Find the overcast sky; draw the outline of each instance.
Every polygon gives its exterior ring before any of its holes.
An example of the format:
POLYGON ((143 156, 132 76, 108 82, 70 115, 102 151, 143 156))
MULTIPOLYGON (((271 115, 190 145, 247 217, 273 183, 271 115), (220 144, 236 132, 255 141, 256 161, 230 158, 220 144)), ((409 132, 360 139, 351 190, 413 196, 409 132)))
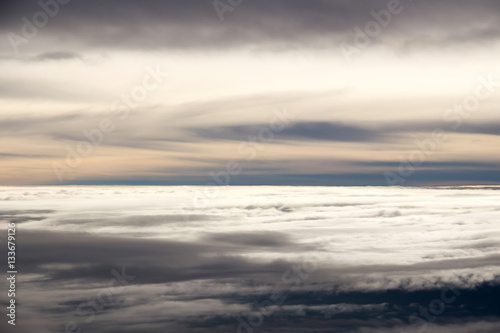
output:
POLYGON ((0 184, 205 184, 213 181, 210 174, 223 172, 231 160, 239 166, 239 172, 231 177, 228 184, 376 185, 489 184, 500 183, 499 135, 500 69, 500 3, 496 1, 349 1, 249 0, 214 3, 210 1, 62 1, 43 8, 35 1, 2 1, 0 12, 0 128, 2 139, 0 150, 0 184))

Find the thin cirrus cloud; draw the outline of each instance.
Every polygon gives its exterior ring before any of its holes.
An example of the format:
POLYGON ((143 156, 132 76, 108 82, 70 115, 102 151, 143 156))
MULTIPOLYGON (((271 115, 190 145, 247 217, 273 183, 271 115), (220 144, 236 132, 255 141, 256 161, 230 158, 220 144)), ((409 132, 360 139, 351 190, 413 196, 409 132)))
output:
MULTIPOLYGON (((401 161, 375 156, 371 159, 350 154, 349 150, 366 151, 367 156, 371 155, 370 147, 387 150, 405 148, 410 152, 416 149, 415 137, 427 140, 429 134, 436 128, 435 123, 385 123, 364 125, 330 122, 310 122, 296 121, 275 135, 272 142, 266 144, 268 148, 285 155, 278 160, 272 157, 272 151, 260 153, 261 158, 254 161, 246 161, 247 155, 235 157, 242 163, 244 173, 231 179, 231 185, 257 184, 344 185, 361 184, 384 185, 383 171, 397 171, 401 161), (319 151, 313 156, 301 161, 300 154, 307 154, 312 147, 319 151), (285 151, 294 146, 293 155, 285 151), (311 174, 311 165, 318 165, 311 174)), ((147 132, 137 132, 137 123, 129 122, 121 123, 119 128, 97 148, 119 157, 125 154, 155 153, 160 159, 157 165, 143 166, 140 173, 131 179, 126 175, 116 175, 107 179, 89 177, 68 181, 80 184, 152 184, 156 181, 162 184, 204 184, 211 181, 209 174, 214 170, 222 170, 227 160, 233 160, 238 152, 237 148, 251 137, 256 137, 262 128, 266 128, 266 124, 255 124, 226 126, 188 127, 184 119, 164 115, 160 112, 154 113, 149 111, 149 119, 143 119, 141 127, 148 128, 147 132), (199 152, 200 145, 215 151, 223 144, 229 147, 228 152, 220 151, 216 155, 199 152), (182 175, 176 170, 178 166, 167 166, 175 160, 185 165, 182 175)), ((3 119, 0 124, 6 138, 37 138, 48 145, 41 151, 37 149, 27 150, 21 155, 18 150, 4 148, 2 159, 13 160, 57 158, 59 152, 49 147, 57 148, 60 140, 72 147, 85 139, 81 129, 90 129, 101 120, 99 114, 91 115, 79 112, 35 119, 31 117, 20 117, 3 119)), ((460 147, 451 147, 446 154, 456 154, 448 160, 430 160, 417 168, 417 172, 409 178, 407 184, 434 184, 440 180, 444 183, 470 182, 493 183, 498 182, 498 161, 489 157, 487 145, 484 152, 468 162, 463 158, 460 147)), ((455 140, 467 140, 471 138, 494 141, 498 139, 498 125, 490 123, 467 123, 456 130, 447 132, 447 136, 456 136, 455 140)), ((436 155, 444 148, 436 144, 436 155)))

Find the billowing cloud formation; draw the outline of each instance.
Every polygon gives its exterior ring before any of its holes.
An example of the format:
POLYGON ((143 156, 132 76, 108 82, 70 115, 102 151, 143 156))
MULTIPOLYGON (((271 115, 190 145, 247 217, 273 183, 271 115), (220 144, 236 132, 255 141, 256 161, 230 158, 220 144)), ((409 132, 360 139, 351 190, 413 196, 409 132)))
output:
POLYGON ((496 332, 500 319, 497 299, 500 295, 499 234, 496 226, 499 216, 497 188, 382 189, 378 188, 278 187, 213 187, 205 197, 206 187, 35 187, 31 188, 1 188, 0 199, 3 203, 0 220, 18 223, 19 291, 19 317, 16 332, 36 328, 41 332, 65 331, 65 326, 96 332, 246 332, 244 327, 264 332, 400 332, 426 328, 428 332, 496 332))

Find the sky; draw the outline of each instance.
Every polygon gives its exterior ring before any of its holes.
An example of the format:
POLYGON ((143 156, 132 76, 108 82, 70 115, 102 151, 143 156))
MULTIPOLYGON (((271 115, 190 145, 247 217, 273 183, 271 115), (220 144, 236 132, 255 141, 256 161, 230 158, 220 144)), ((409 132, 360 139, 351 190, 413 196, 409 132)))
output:
POLYGON ((405 186, 499 184, 500 86, 500 2, 493 0, 334 1, 322 0, 145 1, 43 0, 41 5, 35 1, 2 1, 0 8, 0 119, 0 185, 117 185, 401 185, 405 186))
MULTIPOLYGON (((162 332, 177 333, 274 333, 278 332, 311 333, 496 333, 500 324, 499 191, 480 187, 415 188, 393 187, 301 187, 245 186, 213 187, 219 191, 201 206, 190 202, 206 186, 91 186, 0 187, 0 219, 16 224, 18 237, 16 294, 17 314, 16 326, 7 325, 4 309, 0 326, 2 332, 29 333, 33 332, 152 333, 162 332)), ((0 305, 7 305, 7 279, 0 279, 0 305)), ((2 223, 1 242, 6 245, 6 223, 2 223)), ((7 257, 7 246, 1 246, 1 258, 7 257)))

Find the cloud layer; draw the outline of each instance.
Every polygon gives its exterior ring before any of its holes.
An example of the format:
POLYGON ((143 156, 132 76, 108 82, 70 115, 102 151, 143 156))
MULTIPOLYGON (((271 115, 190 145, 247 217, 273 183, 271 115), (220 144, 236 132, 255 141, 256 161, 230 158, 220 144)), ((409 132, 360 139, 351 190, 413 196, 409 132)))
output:
POLYGON ((18 223, 19 289, 19 329, 28 331, 35 326, 41 332, 64 331, 65 324, 73 322, 84 331, 107 332, 187 332, 236 332, 243 322, 261 332, 311 332, 397 332, 421 328, 425 323, 428 332, 446 332, 455 330, 493 332, 498 325, 499 266, 497 221, 499 217, 497 188, 381 189, 374 188, 280 187, 219 187, 207 202, 199 199, 206 187, 73 187, 4 188, 0 192, 3 204, 0 219, 18 223), (436 316, 433 307, 439 299, 447 300, 445 309, 436 316), (419 311, 422 306, 435 318, 430 322, 419 311), (89 299, 99 300, 94 309, 86 303, 89 299), (259 315, 264 319, 259 325, 253 326, 259 315), (416 311, 419 319, 409 319, 416 311))

